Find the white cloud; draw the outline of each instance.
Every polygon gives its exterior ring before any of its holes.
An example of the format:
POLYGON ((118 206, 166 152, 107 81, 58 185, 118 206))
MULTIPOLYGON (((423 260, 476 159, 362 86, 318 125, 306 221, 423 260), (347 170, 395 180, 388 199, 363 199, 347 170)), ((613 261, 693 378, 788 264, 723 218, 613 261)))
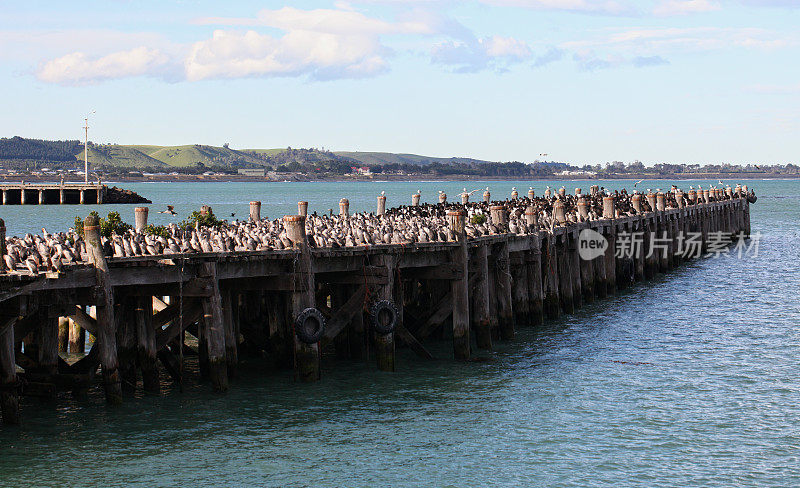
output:
POLYGON ((692 13, 702 13, 720 10, 721 6, 719 2, 708 0, 667 0, 656 6, 653 11, 654 15, 665 16, 684 15, 692 13))
POLYGON ((388 65, 382 55, 384 49, 373 35, 341 35, 300 30, 291 32, 280 38, 251 31, 243 33, 217 30, 210 39, 194 43, 185 62, 186 79, 192 81, 214 78, 232 78, 266 76, 297 76, 305 74, 317 79, 372 77, 386 70, 388 65))
POLYGON ((488 38, 443 41, 434 46, 431 53, 432 62, 456 67, 456 72, 475 72, 487 69, 502 71, 512 64, 520 62, 531 58, 532 54, 530 47, 523 41, 511 37, 493 36, 488 38))
POLYGON ((40 66, 36 76, 42 81, 66 85, 84 84, 102 80, 150 75, 165 74, 170 61, 169 57, 161 51, 145 47, 138 47, 130 50, 116 52, 100 57, 92 58, 82 52, 74 52, 49 61, 40 66))
POLYGON ((337 35, 374 35, 397 34, 431 34, 435 33, 432 26, 423 21, 416 20, 411 18, 397 22, 390 22, 375 18, 368 17, 362 13, 350 10, 321 9, 309 10, 301 10, 290 7, 286 7, 276 10, 266 9, 259 11, 255 18, 233 18, 217 17, 196 19, 195 23, 203 25, 248 26, 266 26, 288 31, 302 30, 337 35))

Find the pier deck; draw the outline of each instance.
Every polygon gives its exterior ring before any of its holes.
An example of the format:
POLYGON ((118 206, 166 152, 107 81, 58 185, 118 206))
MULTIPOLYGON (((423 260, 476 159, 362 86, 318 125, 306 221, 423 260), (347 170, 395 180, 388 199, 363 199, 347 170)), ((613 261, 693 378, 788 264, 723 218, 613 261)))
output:
POLYGON ((410 347, 422 361, 433 358, 425 344, 432 340, 452 340, 452 359, 469 360, 477 349, 491 350, 493 342, 513 339, 516 328, 534 326, 575 309, 678 266, 686 257, 678 253, 684 233, 697 233, 703 251, 721 237, 728 245, 734 236, 750 236, 749 202, 743 195, 627 216, 560 225, 522 235, 508 232, 475 238, 465 236, 465 212, 456 209, 447 215, 455 236, 454 241, 313 249, 307 245, 303 216, 285 217, 287 229, 294 248, 282 250, 183 254, 116 258, 103 256, 98 231, 89 224, 85 229, 91 264, 73 264, 57 272, 0 274, 0 400, 5 424, 19 422, 18 395, 53 396, 60 390, 82 392, 92 384, 99 368, 108 403, 121 403, 124 392, 140 387, 151 393, 159 392, 159 376, 165 374, 180 382, 184 369, 179 365, 185 351, 198 355, 201 376, 208 378, 215 391, 226 391, 243 354, 267 355, 278 367, 293 368, 298 381, 317 381, 322 375, 323 350, 353 361, 374 361, 381 371, 395 370, 395 347, 410 347), (581 234, 587 228, 599 233, 609 244, 598 257, 587 261, 580 256, 581 234), (644 244, 627 254, 617 252, 620 239, 638 232, 644 244), (70 366, 58 354, 66 351, 86 354, 70 366), (649 254, 647 246, 657 239, 665 252, 649 254), (89 352, 83 351, 86 331, 96 338, 89 352), (197 349, 188 351, 186 335, 197 338, 197 349))

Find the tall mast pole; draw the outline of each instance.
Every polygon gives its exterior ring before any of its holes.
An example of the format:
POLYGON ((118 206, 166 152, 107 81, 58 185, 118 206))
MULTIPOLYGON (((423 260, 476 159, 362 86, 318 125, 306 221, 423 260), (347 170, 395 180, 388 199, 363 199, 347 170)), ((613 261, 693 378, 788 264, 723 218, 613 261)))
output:
POLYGON ((85 119, 85 156, 85 183, 88 184, 88 127, 88 115, 85 119))

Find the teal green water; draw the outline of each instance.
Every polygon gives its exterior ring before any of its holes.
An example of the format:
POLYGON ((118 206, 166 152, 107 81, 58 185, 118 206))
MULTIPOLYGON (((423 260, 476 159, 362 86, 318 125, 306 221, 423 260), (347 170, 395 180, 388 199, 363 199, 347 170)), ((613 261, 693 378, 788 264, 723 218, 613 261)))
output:
MULTIPOLYGON (((695 261, 665 276, 536 329, 522 328, 513 342, 499 344, 485 362, 464 364, 451 361, 449 343, 431 343, 438 361, 423 364, 407 351, 399 351, 396 374, 379 373, 372 364, 353 364, 324 357, 322 382, 310 385, 295 384, 288 373, 270 371, 262 361, 250 360, 226 396, 213 395, 207 384, 189 384, 183 393, 171 388, 164 396, 130 398, 120 409, 105 408, 99 389, 84 403, 65 396, 50 404, 25 399, 22 427, 0 430, 0 486, 138 486, 413 487, 554 486, 571 487, 800 486, 800 365, 800 313, 798 309, 800 213, 800 181, 750 181, 760 198, 751 208, 753 233, 762 233, 758 257, 744 260, 733 257, 695 261)), ((172 202, 182 214, 207 202, 219 213, 246 214, 248 201, 260 198, 269 217, 292 213, 297 199, 307 199, 316 210, 334 207, 342 195, 350 198, 352 209, 371 209, 380 190, 386 190, 390 203, 407 202, 418 187, 429 200, 442 188, 454 199, 464 183, 152 184, 128 185, 154 200, 153 208, 172 202)), ((47 225, 57 230, 87 207, 0 207, 12 234, 47 225)), ((471 183, 467 189, 490 186, 496 195, 506 194, 514 184, 522 191, 532 184, 540 195, 546 183, 471 183)), ((645 182, 642 186, 668 188, 670 182, 645 182)), ((132 206, 122 206, 122 214, 132 220, 132 206)), ((633 183, 612 182, 610 189, 633 183)))

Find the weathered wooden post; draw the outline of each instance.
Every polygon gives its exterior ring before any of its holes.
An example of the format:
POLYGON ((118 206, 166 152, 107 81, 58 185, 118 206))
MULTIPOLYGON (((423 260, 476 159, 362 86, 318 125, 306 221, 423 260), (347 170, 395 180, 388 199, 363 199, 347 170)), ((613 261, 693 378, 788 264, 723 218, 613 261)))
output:
POLYGON ((261 222, 261 201, 251 201, 249 205, 249 218, 251 222, 261 222))
POLYGON ((69 352, 74 353, 85 353, 86 331, 75 321, 69 318, 69 324, 70 328, 69 333, 69 352))
POLYGON ((638 215, 642 213, 642 204, 641 200, 642 198, 641 194, 637 193, 635 193, 631 198, 631 203, 632 207, 636 213, 638 215))
POLYGON ((99 218, 90 214, 84 221, 84 236, 90 263, 94 264, 95 272, 97 301, 96 306, 97 340, 104 384, 106 401, 112 405, 118 405, 122 403, 122 391, 117 352, 116 335, 116 323, 114 313, 114 297, 109 275, 109 269, 103 252, 99 230, 99 218))
POLYGON ((542 263, 541 240, 540 236, 541 234, 538 230, 530 235, 531 243, 530 251, 526 254, 528 283, 530 324, 534 325, 539 325, 543 323, 544 315, 543 298, 542 263))
POLYGON ((234 311, 236 307, 236 302, 235 297, 238 301, 238 295, 234 295, 234 293, 229 287, 221 290, 221 301, 225 341, 225 353, 227 368, 227 373, 229 378, 235 377, 239 361, 238 356, 238 335, 234 318, 234 311))
POLYGON ((558 196, 562 198, 560 199, 564 199, 566 196, 566 189, 563 185, 558 191, 558 196))
POLYGON ((544 193, 544 197, 549 200, 551 198, 552 194, 552 191, 549 187, 549 186, 545 189, 544 193))
POLYGON ((306 201, 299 201, 298 204, 298 214, 304 217, 307 217, 308 207, 308 202, 306 201))
POLYGON ((491 200, 491 194, 488 187, 486 187, 488 188, 484 191, 482 196, 484 204, 485 203, 489 203, 491 200))
POLYGON ((585 198, 581 196, 578 199, 576 204, 579 217, 580 217, 581 221, 587 221, 589 217, 589 206, 585 198))
POLYGON ((599 186, 600 185, 591 185, 590 188, 590 194, 591 196, 595 196, 600 193, 599 186))
POLYGON ((512 298, 512 286, 510 268, 510 264, 509 243, 506 237, 502 242, 495 244, 494 249, 497 253, 494 263, 494 279, 497 298, 497 309, 498 323, 502 340, 512 340, 515 334, 515 323, 512 298))
POLYGON ((470 195, 468 192, 467 193, 465 188, 464 191, 460 194, 461 198, 461 203, 464 205, 468 204, 470 195))
MULTIPOLYGON (((378 369, 382 371, 391 372, 395 371, 395 347, 394 330, 387 333, 380 333, 373 328, 373 335, 374 339, 376 360, 378 369)), ((382 266, 386 268, 388 279, 387 283, 378 287, 377 292, 379 299, 393 301, 394 295, 394 288, 395 256, 385 253, 377 257, 378 266, 382 266)), ((374 317, 373 320, 380 320, 380 313, 378 317, 374 317)), ((395 317, 396 321, 400 317, 395 317)))
POLYGON ((556 236, 551 232, 545 233, 545 241, 543 247, 542 261, 543 285, 544 291, 543 306, 544 312, 549 319, 559 318, 561 309, 559 294, 559 276, 556 240, 556 236))
POLYGON ((575 188, 575 196, 577 197, 581 197, 582 195, 582 190, 579 186, 578 188, 575 188))
POLYGON ((608 242, 604 255, 605 261, 605 277, 607 286, 606 290, 607 294, 614 294, 617 288, 616 281, 616 222, 615 224, 616 212, 614 197, 607 196, 603 198, 603 218, 610 220, 605 237, 608 242))
POLYGON ((560 198, 554 202, 553 207, 553 219, 557 225, 562 225, 566 223, 566 219, 565 208, 564 202, 560 198))
POLYGON ((203 328, 203 339, 207 347, 208 361, 208 370, 213 389, 217 392, 225 392, 228 388, 228 380, 225 335, 220 289, 217 278, 217 267, 215 262, 206 261, 202 263, 199 276, 208 282, 208 296, 203 297, 202 301, 203 313, 203 320, 201 324, 203 328))
POLYGON ((656 210, 656 195, 649 191, 646 197, 647 202, 650 207, 650 211, 655 212, 656 210))
POLYGON ((573 303, 575 310, 583 306, 583 294, 581 276, 581 270, 582 264, 578 248, 578 231, 574 230, 565 234, 567 241, 567 257, 570 267, 572 287, 573 303))
POLYGON ((446 203, 447 199, 447 195, 443 191, 439 191, 438 198, 439 203, 442 204, 446 203))
POLYGON ((659 212, 663 212, 666 209, 665 196, 663 192, 658 192, 656 195, 656 208, 659 212))
MULTIPOLYGON (((609 292, 608 288, 605 253, 592 260, 595 283, 594 288, 596 297, 601 299, 606 297, 609 292)), ((600 225, 593 230, 602 234, 606 237, 603 231, 603 225, 600 225)))
POLYGON ((511 192, 511 200, 518 200, 519 196, 517 189, 514 187, 511 192))
POLYGON ((58 353, 68 353, 69 337, 69 319, 66 317, 58 317, 58 353))
POLYGON ((137 296, 135 304, 135 321, 137 344, 137 359, 142 373, 143 387, 144 391, 149 393, 156 394, 160 394, 160 384, 159 371, 157 361, 157 355, 156 334, 152 324, 153 310, 153 296, 137 296))
POLYGON ((528 191, 528 197, 531 201, 532 200, 535 198, 535 192, 533 188, 531 186, 528 191))
POLYGON ((386 196, 382 195, 377 196, 377 208, 376 215, 381 216, 386 214, 386 196))
MULTIPOLYGON (((288 238, 292 241, 294 247, 299 253, 295 270, 293 275, 292 308, 292 320, 298 318, 305 310, 315 308, 315 280, 310 250, 307 244, 305 226, 305 217, 298 215, 284 216, 284 225, 286 229, 288 238)), ((312 382, 320 379, 320 359, 318 342, 308 343, 302 341, 293 325, 294 354, 295 358, 295 378, 302 382, 312 382)), ((318 324, 320 328, 324 329, 324 324, 318 324)))
POLYGON ((455 360, 468 360, 470 356, 470 326, 468 259, 468 255, 465 228, 465 213, 462 209, 447 212, 448 223, 452 230, 458 245, 452 252, 451 258, 455 268, 459 271, 459 276, 450 281, 452 300, 453 344, 455 360))
POLYGON ((136 207, 134 210, 134 227, 137 232, 144 232, 148 225, 148 214, 149 210, 148 207, 136 207))
POLYGON ((506 217, 506 212, 505 208, 501 205, 494 205, 490 207, 490 215, 493 226, 494 225, 499 229, 501 233, 506 231, 507 226, 506 217))
POLYGON ((18 386, 17 381, 14 343, 14 327, 17 317, 3 316, 0 325, 0 411, 2 411, 2 420, 5 425, 16 425, 20 423, 19 412, 18 386))
POLYGON ((473 298, 473 302, 475 309, 473 315, 473 329, 475 330, 477 347, 481 349, 492 349, 492 338, 491 329, 489 280, 488 257, 488 244, 480 242, 474 251, 474 256, 476 264, 476 272, 473 298))
POLYGON ((412 194, 412 206, 419 206, 421 197, 421 195, 418 191, 418 193, 412 194))
POLYGON ((511 284, 512 290, 512 306, 515 324, 519 325, 531 325, 530 313, 529 312, 530 308, 528 284, 529 281, 527 272, 528 270, 526 259, 527 251, 513 253, 509 255, 510 261, 511 284))
POLYGON ((587 303, 592 303, 595 299, 595 278, 594 274, 595 266, 592 260, 584 260, 580 255, 580 231, 577 231, 576 248, 578 256, 578 265, 581 283, 581 289, 583 301, 587 303))
POLYGON ((565 313, 570 314, 574 313, 573 287, 572 280, 571 261, 568 248, 568 238, 566 229, 562 229, 563 233, 556 237, 556 254, 559 285, 559 297, 562 310, 565 313))
POLYGON ((349 218, 349 200, 346 198, 342 198, 339 202, 339 213, 341 217, 345 218, 349 218))

